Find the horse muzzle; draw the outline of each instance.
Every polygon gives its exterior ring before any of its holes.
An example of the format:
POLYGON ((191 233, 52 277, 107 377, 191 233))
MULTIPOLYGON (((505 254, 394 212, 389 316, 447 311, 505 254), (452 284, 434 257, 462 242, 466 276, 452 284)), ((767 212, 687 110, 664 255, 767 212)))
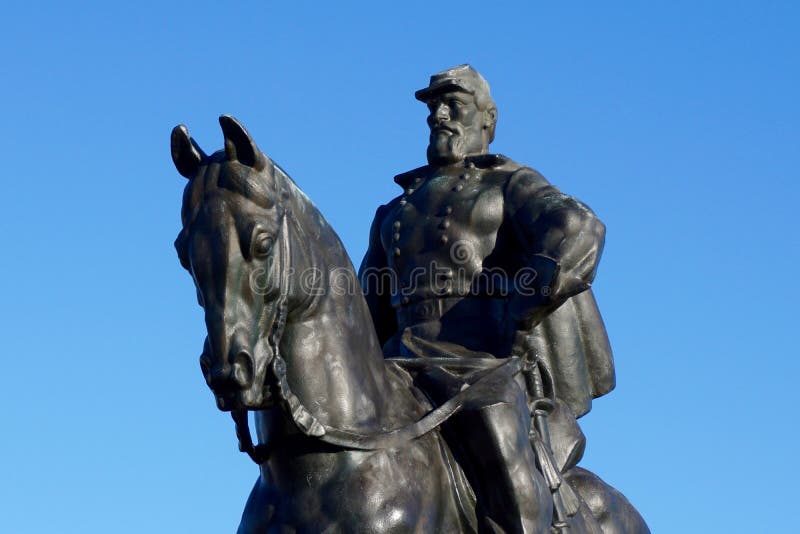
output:
POLYGON ((273 406, 272 396, 266 388, 259 388, 257 389, 251 389, 238 392, 219 392, 212 390, 218 409, 227 412, 239 410, 262 410, 267 409, 273 406))
POLYGON ((256 367, 256 360, 248 350, 236 350, 234 354, 224 361, 211 365, 206 353, 201 358, 201 367, 208 386, 214 394, 217 406, 221 411, 228 411, 244 409, 253 410, 268 408, 272 405, 271 396, 265 384, 265 372, 268 362, 256 367))

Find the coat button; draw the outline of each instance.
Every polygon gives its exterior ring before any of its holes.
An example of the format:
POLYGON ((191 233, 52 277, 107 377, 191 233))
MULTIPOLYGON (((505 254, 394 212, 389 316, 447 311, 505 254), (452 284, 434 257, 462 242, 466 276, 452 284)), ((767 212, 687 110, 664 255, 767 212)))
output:
POLYGON ((459 183, 452 189, 457 192, 462 190, 463 188, 463 184, 459 183))
POLYGON ((394 255, 396 256, 400 256, 401 254, 401 250, 399 248, 395 247, 394 250, 394 255))
POLYGON ((446 245, 449 240, 448 236, 446 235, 442 235, 439 240, 442 245, 446 245))
POLYGON ((446 206, 445 209, 445 213, 449 215, 450 214, 452 213, 453 209, 451 206, 446 206))
POLYGON ((399 229, 401 226, 401 222, 399 221, 394 221, 393 226, 395 229, 399 229))
POLYGON ((394 241, 399 241, 400 239, 400 233, 395 233, 393 237, 394 241))

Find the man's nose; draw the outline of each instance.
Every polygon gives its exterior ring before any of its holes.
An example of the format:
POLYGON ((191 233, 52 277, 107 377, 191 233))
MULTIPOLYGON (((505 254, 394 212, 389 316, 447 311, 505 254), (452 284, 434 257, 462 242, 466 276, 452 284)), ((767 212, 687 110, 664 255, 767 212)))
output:
POLYGON ((434 111, 434 118, 438 121, 445 121, 449 120, 450 116, 450 111, 449 107, 444 104, 438 104, 434 111))

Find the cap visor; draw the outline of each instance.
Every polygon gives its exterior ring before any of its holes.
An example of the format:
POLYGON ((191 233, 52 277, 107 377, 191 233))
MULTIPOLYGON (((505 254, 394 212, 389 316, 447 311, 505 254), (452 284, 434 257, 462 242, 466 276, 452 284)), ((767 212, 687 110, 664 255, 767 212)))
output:
POLYGON ((471 94, 473 93, 453 80, 447 80, 420 90, 415 92, 415 98, 420 101, 427 102, 439 94, 453 90, 462 91, 471 94))

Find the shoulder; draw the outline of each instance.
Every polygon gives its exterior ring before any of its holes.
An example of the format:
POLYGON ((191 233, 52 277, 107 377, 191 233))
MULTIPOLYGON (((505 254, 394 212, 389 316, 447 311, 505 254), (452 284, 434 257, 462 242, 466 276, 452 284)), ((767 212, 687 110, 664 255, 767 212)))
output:
POLYGON ((502 186, 506 193, 524 190, 538 189, 550 186, 549 182, 536 170, 528 166, 519 163, 501 154, 488 154, 479 156, 467 158, 467 164, 479 169, 482 175, 482 180, 502 186))
POLYGON ((379 224, 390 212, 397 207, 400 200, 402 196, 397 196, 385 204, 380 205, 376 210, 374 218, 374 222, 379 224))
POLYGON ((379 237, 380 230, 389 208, 389 204, 380 205, 377 209, 370 227, 370 239, 377 241, 379 237))
POLYGON ((549 191, 555 190, 554 186, 540 173, 536 170, 527 166, 521 165, 510 174, 505 184, 506 196, 515 197, 520 196, 528 196, 532 194, 540 194, 549 191))
POLYGON ((515 211, 518 207, 524 204, 532 198, 553 193, 557 191, 543 175, 531 167, 519 163, 505 156, 497 154, 481 156, 475 159, 475 166, 482 170, 482 181, 487 184, 492 184, 502 189, 504 201, 507 210, 515 211))

